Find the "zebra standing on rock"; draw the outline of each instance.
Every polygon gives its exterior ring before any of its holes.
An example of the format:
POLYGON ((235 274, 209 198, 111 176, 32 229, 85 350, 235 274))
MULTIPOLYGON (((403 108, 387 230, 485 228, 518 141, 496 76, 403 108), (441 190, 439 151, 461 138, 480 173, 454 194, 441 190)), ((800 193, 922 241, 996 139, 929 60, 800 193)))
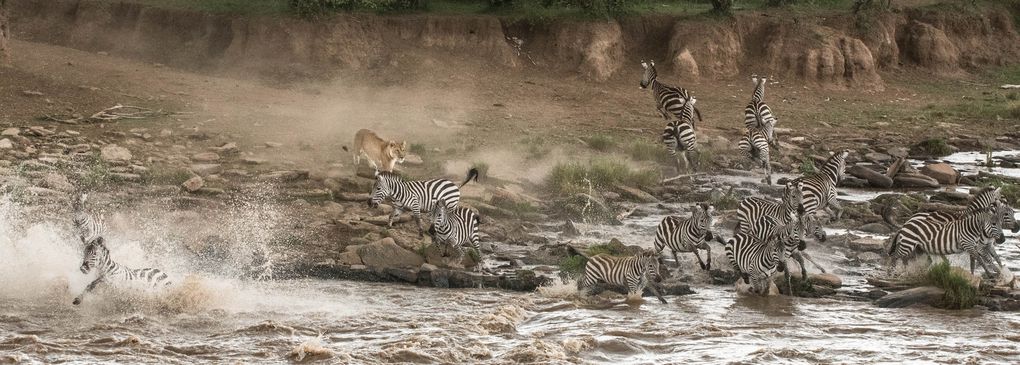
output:
MULTIPOLYGON (((440 201, 433 209, 434 222, 429 231, 434 243, 443 245, 447 248, 456 248, 459 254, 463 254, 463 246, 469 245, 477 251, 480 250, 478 228, 480 221, 479 216, 471 209, 461 206, 450 209, 445 201, 440 201)), ((446 250, 444 250, 444 256, 446 256, 446 250)))
POLYGON ((756 75, 752 75, 752 80, 755 84, 755 88, 750 102, 745 109, 745 118, 744 122, 747 129, 761 129, 765 134, 770 145, 775 148, 778 148, 774 133, 775 124, 778 122, 777 118, 772 114, 771 110, 764 101, 764 91, 766 80, 765 76, 760 78, 756 75))
MULTIPOLYGON (((691 97, 686 89, 671 86, 658 81, 654 61, 646 62, 642 60, 641 65, 644 70, 643 76, 640 85, 641 89, 651 88, 657 109, 665 120, 677 119, 681 119, 681 112, 686 102, 691 97)), ((694 112, 697 116, 700 122, 702 119, 700 111, 694 107, 694 112)))
POLYGON ((152 268, 132 269, 119 264, 111 259, 109 251, 105 245, 105 240, 101 236, 88 242, 85 249, 85 254, 79 270, 84 274, 88 274, 92 271, 96 271, 96 278, 88 284, 84 290, 71 302, 75 305, 80 304, 85 294, 92 291, 99 284, 114 279, 119 281, 141 283, 150 288, 164 288, 172 284, 168 275, 160 270, 152 268))
POLYGON ((688 157, 689 152, 694 153, 695 151, 697 140, 695 132, 693 116, 694 112, 694 105, 696 101, 695 97, 691 97, 686 100, 683 106, 679 119, 671 120, 663 132, 661 137, 669 152, 676 160, 678 173, 680 170, 678 152, 681 154, 684 162, 684 170, 689 170, 691 165, 690 159, 688 157))
POLYGON ((995 242, 1001 243, 1005 240, 1000 227, 1002 218, 999 212, 998 202, 991 206, 950 220, 942 213, 923 212, 915 214, 901 226, 895 223, 891 216, 892 206, 886 206, 882 215, 887 224, 898 228, 891 241, 888 252, 890 259, 888 266, 889 274, 895 269, 897 260, 901 260, 905 266, 908 260, 913 257, 918 250, 931 255, 945 255, 966 252, 981 264, 986 273, 998 275, 998 271, 988 269, 992 259, 986 247, 995 242))
POLYGON ((784 226, 769 216, 760 216, 755 225, 763 229, 755 234, 745 232, 739 233, 727 240, 717 235, 716 240, 723 244, 727 257, 735 270, 739 273, 745 284, 751 284, 752 292, 767 296, 769 289, 769 278, 777 271, 787 271, 782 257, 785 251, 784 243, 777 237, 785 231, 789 235, 789 228, 798 222, 791 222, 784 226))
POLYGON ((824 229, 818 221, 817 214, 821 209, 830 213, 830 220, 840 220, 843 208, 837 201, 837 187, 845 175, 846 167, 846 161, 849 151, 845 149, 832 154, 818 172, 798 178, 803 194, 803 204, 804 212, 814 230, 813 235, 820 241, 825 241, 826 237, 824 229))
POLYGON ((477 182, 479 171, 475 168, 471 168, 465 181, 458 186, 450 180, 442 179, 437 179, 421 181, 406 181, 397 174, 389 172, 379 172, 376 176, 376 180, 369 203, 370 207, 376 207, 387 199, 391 199, 394 209, 388 220, 388 226, 392 227, 394 220, 398 218, 404 210, 410 211, 418 228, 419 238, 424 236, 420 217, 422 212, 431 212, 439 202, 444 202, 448 209, 453 209, 458 206, 460 197, 460 189, 473 179, 477 182))
POLYGON ((72 201, 72 222, 76 232, 83 244, 93 241, 102 236, 105 230, 105 225, 102 216, 86 210, 85 206, 88 193, 80 192, 72 201))
POLYGON ((650 289, 663 304, 667 303, 658 290, 655 283, 660 280, 658 254, 654 252, 642 251, 633 256, 627 257, 618 257, 601 254, 588 258, 582 275, 577 282, 577 288, 580 296, 584 297, 588 295, 590 289, 598 283, 603 283, 615 286, 625 286, 628 291, 628 297, 640 296, 646 286, 650 289))
POLYGON ((713 208, 707 204, 699 204, 691 207, 691 217, 685 219, 677 216, 666 216, 660 223, 657 229, 654 243, 656 252, 661 253, 665 247, 669 247, 679 272, 680 263, 676 252, 691 252, 695 254, 700 267, 704 270, 711 270, 711 248, 707 241, 712 240, 713 235, 710 230, 712 223, 711 215, 713 208), (702 261, 698 249, 706 250, 706 261, 702 261))

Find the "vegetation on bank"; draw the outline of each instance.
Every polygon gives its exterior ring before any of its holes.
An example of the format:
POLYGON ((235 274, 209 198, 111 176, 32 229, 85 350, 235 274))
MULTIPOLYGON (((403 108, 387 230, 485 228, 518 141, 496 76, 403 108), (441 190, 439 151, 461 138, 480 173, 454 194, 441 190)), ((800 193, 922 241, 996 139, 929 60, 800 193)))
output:
POLYGON ((631 187, 644 188, 658 184, 660 180, 660 172, 651 169, 633 168, 619 161, 608 159, 596 159, 587 164, 573 162, 557 164, 546 180, 546 185, 551 192, 562 194, 588 193, 593 190, 602 191, 619 184, 631 187))
POLYGON ((945 294, 938 306, 945 309, 965 309, 970 308, 977 304, 978 298, 978 288, 971 286, 967 279, 953 271, 948 261, 943 261, 930 267, 927 275, 927 279, 930 284, 945 290, 945 294))

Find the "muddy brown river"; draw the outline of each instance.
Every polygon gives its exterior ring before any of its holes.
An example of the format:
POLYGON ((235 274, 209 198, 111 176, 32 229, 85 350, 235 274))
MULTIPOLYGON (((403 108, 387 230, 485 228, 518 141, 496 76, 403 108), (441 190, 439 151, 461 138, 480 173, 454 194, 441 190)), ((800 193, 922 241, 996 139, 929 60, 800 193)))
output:
MULTIPOLYGON (((79 249, 61 224, 17 212, 22 208, 6 199, 0 206, 0 363, 345 363, 356 364, 399 363, 544 364, 577 363, 675 364, 690 363, 967 363, 1020 364, 1020 314, 982 310, 949 311, 927 308, 883 309, 842 296, 820 299, 777 297, 761 298, 738 295, 731 286, 713 286, 689 256, 683 263, 696 294, 633 305, 612 297, 596 303, 578 300, 570 283, 560 283, 534 293, 420 288, 404 285, 329 280, 250 281, 222 275, 187 274, 177 287, 161 294, 149 294, 127 289, 108 289, 87 297, 81 307, 69 304, 86 279, 77 270, 79 249)), ((815 245, 809 249, 816 259, 844 280, 842 291, 868 290, 864 277, 880 267, 842 267, 843 253, 815 245)), ((660 215, 628 220, 624 226, 608 227, 579 224, 582 231, 593 237, 620 236, 628 243, 648 245, 660 215)), ((146 263, 146 254, 135 245, 112 247, 113 253, 136 266, 146 263)), ((1008 267, 1016 273, 1020 255, 1014 235, 999 250, 1008 267)), ((721 263, 721 247, 715 247, 714 263, 721 263)))

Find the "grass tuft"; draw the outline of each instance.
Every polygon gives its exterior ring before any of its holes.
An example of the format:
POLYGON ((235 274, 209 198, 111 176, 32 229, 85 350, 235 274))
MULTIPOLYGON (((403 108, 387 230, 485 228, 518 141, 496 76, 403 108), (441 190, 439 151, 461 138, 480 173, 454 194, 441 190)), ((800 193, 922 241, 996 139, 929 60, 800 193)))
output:
POLYGON ((813 158, 805 156, 801 158, 801 163, 798 169, 799 169, 800 173, 804 175, 812 174, 817 171, 813 158))
POLYGON ((977 303, 978 297, 978 289, 970 285, 967 279, 958 274, 953 272, 951 267, 948 261, 943 261, 930 267, 928 272, 927 279, 930 284, 945 290, 945 293, 939 306, 946 309, 965 309, 973 307, 977 303))
POLYGON ((546 181, 548 188, 553 192, 565 194, 571 194, 581 192, 588 192, 593 189, 602 190, 618 184, 639 188, 653 186, 659 182, 659 172, 648 169, 633 169, 618 161, 604 159, 592 160, 588 165, 577 163, 562 163, 555 166, 546 181))
POLYGON ((562 273, 565 273, 569 277, 576 278, 582 274, 587 260, 584 256, 578 255, 573 255, 575 256, 570 256, 563 259, 559 262, 560 269, 562 273))
POLYGON ((583 139, 588 147, 596 151, 603 152, 607 152, 613 149, 616 145, 612 138, 606 135, 597 134, 583 139))
POLYGON ((944 139, 938 138, 933 138, 922 141, 915 146, 915 150, 921 153, 935 157, 940 157, 948 155, 953 152, 953 148, 948 145, 944 139))

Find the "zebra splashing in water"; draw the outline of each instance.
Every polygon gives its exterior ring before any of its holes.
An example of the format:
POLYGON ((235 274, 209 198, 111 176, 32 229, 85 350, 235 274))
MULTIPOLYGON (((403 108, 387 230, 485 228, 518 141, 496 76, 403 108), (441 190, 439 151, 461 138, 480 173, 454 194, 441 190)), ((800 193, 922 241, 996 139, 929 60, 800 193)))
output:
POLYGON ((786 271, 785 262, 783 258, 785 247, 783 235, 792 236, 797 234, 791 229, 800 222, 791 221, 786 225, 782 225, 768 216, 761 216, 755 225, 763 229, 756 234, 739 233, 727 240, 717 235, 716 240, 723 244, 727 257, 735 270, 739 273, 744 283, 752 285, 752 292, 767 296, 769 289, 769 280, 776 271, 786 271))
POLYGON ((693 97, 689 97, 684 104, 679 119, 672 120, 668 123, 661 136, 662 141, 666 146, 668 151, 675 159, 677 166, 678 174, 680 171, 680 158, 676 157, 678 152, 684 160, 683 169, 689 171, 691 164, 688 154, 695 153, 697 141, 695 130, 693 117, 694 113, 694 105, 697 100, 693 97))
POLYGON ((667 303, 660 293, 655 283, 660 280, 658 254, 652 251, 642 251, 633 256, 625 257, 618 257, 601 254, 588 258, 582 275, 577 282, 577 288, 581 297, 587 296, 591 288, 600 282, 613 286, 625 286, 628 291, 628 297, 640 296, 646 286, 651 290, 662 303, 667 303))
POLYGON ((152 268, 132 269, 113 261, 102 237, 98 237, 86 244, 84 258, 79 270, 86 275, 95 271, 95 279, 88 284, 81 294, 75 297, 72 304, 77 305, 81 303, 84 296, 95 288, 99 284, 113 280, 124 282, 140 283, 149 288, 164 288, 172 284, 168 275, 160 270, 152 268))
MULTIPOLYGON (((640 85, 641 90, 650 88, 656 104, 656 108, 665 120, 677 119, 681 119, 681 113, 685 103, 691 97, 686 89, 671 86, 658 81, 654 61, 646 62, 642 60, 641 65, 644 70, 643 76, 640 85)), ((700 122, 702 119, 700 111, 694 107, 694 112, 697 116, 700 122)))
POLYGON ((660 223, 657 229, 654 243, 656 252, 661 253, 667 246, 670 250, 679 270, 680 264, 677 252, 691 252, 695 254, 700 267, 704 270, 711 270, 711 247, 707 241, 712 240, 713 236, 710 230, 712 223, 711 215, 713 208, 707 204, 692 205, 690 209, 692 215, 688 218, 683 218, 676 216, 666 216, 660 223), (706 261, 703 261, 697 249, 702 249, 706 251, 706 261))
POLYGON ((86 210, 87 193, 82 192, 72 199, 72 222, 78 236, 83 244, 94 241, 102 236, 105 230, 105 225, 102 216, 86 210))
POLYGON ((887 270, 890 274, 895 269, 897 260, 902 260, 904 266, 919 251, 932 255, 945 255, 966 252, 981 264, 986 273, 998 276, 999 270, 989 270, 992 259, 986 248, 996 242, 1004 242, 1004 236, 1000 226, 1003 218, 997 202, 988 207, 956 218, 942 213, 923 212, 914 214, 901 226, 892 220, 892 205, 885 207, 882 215, 888 225, 899 228, 892 238, 888 251, 889 261, 887 270))
MULTIPOLYGON (((454 248, 458 250, 458 255, 463 254, 463 246, 468 245, 480 253, 478 228, 480 221, 479 215, 471 209, 461 206, 451 209, 445 201, 440 201, 433 209, 433 224, 428 231, 434 243, 442 245, 446 248, 454 248)), ((448 256, 445 248, 442 256, 448 256)))
POLYGON ((389 217, 388 226, 392 227, 394 220, 398 218, 404 210, 410 211, 418 228, 419 237, 423 237, 424 233, 420 217, 423 212, 431 212, 438 202, 444 202, 448 208, 452 209, 458 207, 460 196, 459 187, 462 187, 473 179, 477 181, 479 172, 476 168, 471 168, 465 181, 458 186, 450 180, 442 179, 437 179, 421 181, 407 181, 395 173, 381 172, 376 175, 376 180, 369 203, 370 207, 376 207, 387 199, 391 199, 394 209, 389 217))
POLYGON ((780 237, 784 244, 785 250, 782 260, 786 262, 793 257, 800 265, 802 277, 807 278, 805 259, 810 262, 823 273, 827 272, 805 252, 806 243, 803 239, 804 218, 806 214, 803 208, 803 189, 797 179, 786 182, 783 200, 779 202, 763 198, 751 197, 742 200, 737 209, 737 225, 735 229, 735 234, 744 233, 759 237, 763 237, 764 232, 769 232, 775 228, 767 226, 760 226, 760 217, 768 217, 773 221, 782 226, 789 226, 788 231, 794 235, 780 237))
POLYGON ((845 149, 831 155, 818 172, 798 178, 803 194, 803 203, 804 213, 813 228, 813 235, 820 241, 824 241, 826 236, 817 216, 819 211, 824 210, 829 213, 831 220, 839 220, 843 210, 836 198, 837 194, 837 187, 845 175, 846 167, 846 159, 850 151, 845 149))

